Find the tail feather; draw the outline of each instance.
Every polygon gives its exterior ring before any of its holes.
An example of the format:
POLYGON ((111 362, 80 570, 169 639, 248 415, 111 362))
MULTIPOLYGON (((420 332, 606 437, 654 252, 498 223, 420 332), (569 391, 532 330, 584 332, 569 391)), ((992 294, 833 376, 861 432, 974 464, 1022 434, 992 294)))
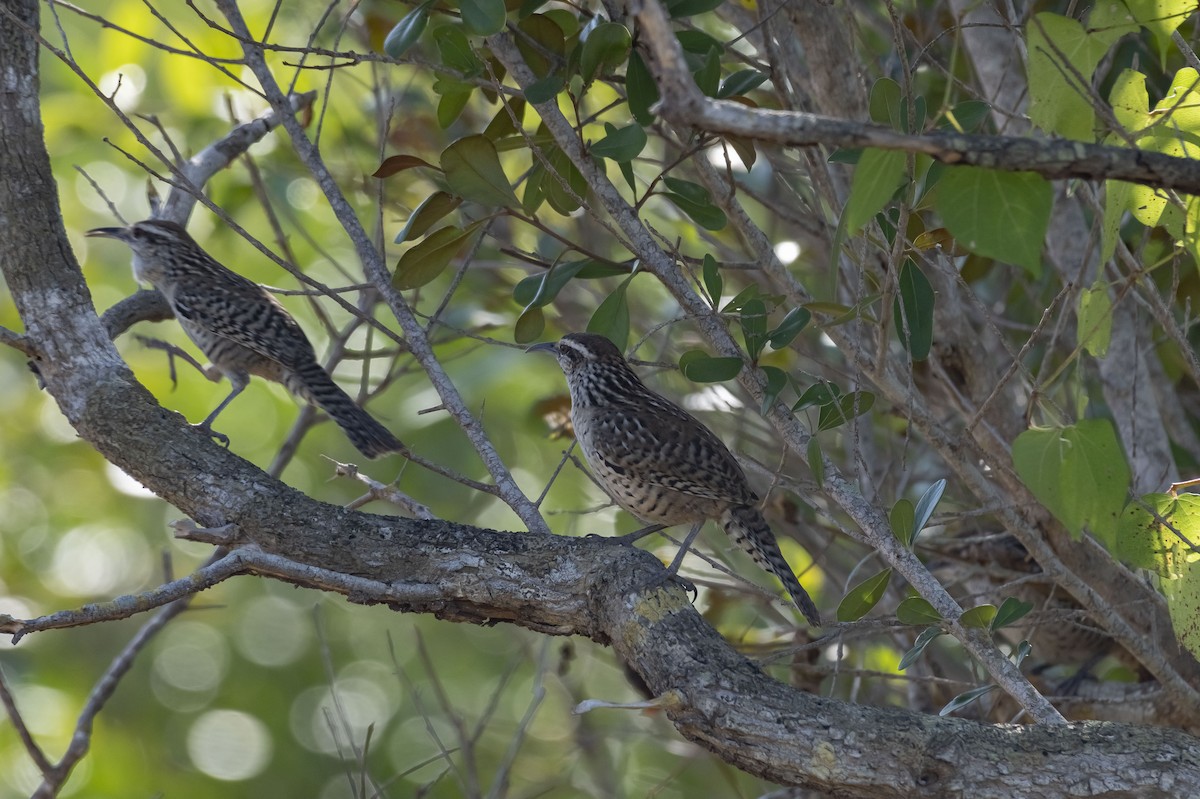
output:
POLYGON ((325 411, 343 430, 352 444, 366 457, 373 458, 390 452, 406 450, 404 445, 390 432, 358 405, 345 391, 340 388, 317 362, 313 361, 295 370, 285 383, 290 390, 325 411))
POLYGON ((735 543, 749 554, 760 567, 770 572, 780 579, 795 604, 812 626, 820 627, 821 623, 820 615, 815 605, 782 555, 774 535, 762 514, 756 508, 746 505, 740 505, 729 508, 722 516, 720 522, 724 530, 735 543))

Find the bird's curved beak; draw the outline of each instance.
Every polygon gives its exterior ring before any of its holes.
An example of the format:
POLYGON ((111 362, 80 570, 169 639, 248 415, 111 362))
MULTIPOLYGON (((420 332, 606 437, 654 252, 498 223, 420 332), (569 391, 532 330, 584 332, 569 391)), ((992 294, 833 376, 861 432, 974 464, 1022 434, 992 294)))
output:
POLYGON ((85 235, 88 237, 103 237, 112 238, 124 241, 128 236, 126 228, 120 227, 104 227, 88 230, 85 235))
POLYGON ((557 346, 557 342, 541 342, 527 347, 525 351, 527 353, 536 352, 555 352, 557 346))

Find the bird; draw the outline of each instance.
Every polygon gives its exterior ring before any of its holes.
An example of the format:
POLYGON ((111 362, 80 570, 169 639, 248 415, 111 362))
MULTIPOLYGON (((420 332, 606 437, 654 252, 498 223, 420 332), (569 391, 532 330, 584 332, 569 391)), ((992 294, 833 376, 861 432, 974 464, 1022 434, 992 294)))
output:
POLYGON ((325 411, 343 430, 353 445, 370 459, 394 451, 407 451, 402 443, 340 388, 318 362, 314 348, 296 321, 266 288, 228 269, 203 250, 181 225, 168 220, 151 218, 122 227, 105 227, 88 230, 87 236, 117 239, 132 248, 134 277, 153 286, 163 294, 186 334, 212 363, 204 373, 215 381, 227 376, 233 390, 197 427, 227 445, 228 437, 213 431, 212 422, 246 387, 252 374, 281 384, 297 396, 325 411))
POLYGON ((633 535, 637 537, 674 525, 693 525, 669 571, 674 574, 685 552, 706 521, 715 520, 738 546, 747 552, 759 566, 779 578, 799 610, 814 627, 822 625, 819 612, 782 555, 773 532, 757 506, 759 500, 747 481, 744 471, 726 445, 702 423, 672 401, 646 387, 619 350, 608 338, 591 333, 569 333, 558 341, 535 344, 526 350, 552 352, 566 377, 571 398, 571 420, 580 449, 599 484, 619 506, 651 526, 633 535))

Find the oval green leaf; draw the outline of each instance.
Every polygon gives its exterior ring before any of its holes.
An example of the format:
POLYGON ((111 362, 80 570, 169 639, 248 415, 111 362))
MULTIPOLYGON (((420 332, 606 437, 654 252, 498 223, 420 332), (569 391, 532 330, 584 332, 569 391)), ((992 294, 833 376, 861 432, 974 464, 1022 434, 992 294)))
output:
POLYGON ((812 314, 807 308, 798 307, 789 311, 781 321, 779 325, 768 334, 770 346, 775 349, 782 349, 788 346, 807 325, 812 318, 812 314))
POLYGON ((469 239, 481 223, 477 222, 464 229, 452 227, 443 227, 431 234, 423 241, 413 246, 400 257, 391 284, 399 290, 407 290, 419 287, 431 281, 441 273, 469 239))
POLYGON ((590 147, 591 154, 598 157, 607 158, 620 163, 627 163, 640 155, 647 142, 647 136, 643 128, 636 123, 619 129, 607 122, 605 126, 607 135, 590 147))
POLYGON ((628 29, 624 25, 614 22, 605 22, 596 26, 588 35, 584 42, 580 58, 580 72, 585 84, 589 83, 596 77, 607 73, 626 61, 632 45, 632 39, 628 29))
POLYGON ((894 536, 908 549, 913 539, 915 515, 912 503, 908 500, 902 498, 894 504, 889 514, 889 523, 894 536))
POLYGON ((921 597, 909 597, 902 601, 897 608, 897 619, 905 624, 923 626, 937 623, 942 621, 942 617, 928 601, 921 597))
POLYGON ((737 376, 743 365, 743 361, 736 357, 713 357, 700 350, 690 350, 682 355, 679 362, 681 371, 685 377, 694 382, 721 382, 732 379, 737 376))
POLYGON ((394 26, 385 39, 383 47, 385 53, 392 58, 399 58, 419 40, 425 29, 428 21, 429 11, 435 0, 426 0, 407 14, 394 26))
POLYGON ((905 653, 900 662, 897 668, 901 671, 905 670, 914 662, 918 659, 928 645, 944 632, 938 627, 929 627, 918 636, 912 648, 905 653))
POLYGON ((512 190, 511 186, 501 167, 495 145, 487 138, 479 133, 458 140, 446 148, 441 155, 441 165, 450 189, 459 196, 490 206, 514 207, 520 204, 512 190))
POLYGON ((959 622, 965 627, 981 629, 986 629, 990 627, 997 614, 997 609, 994 605, 988 604, 984 604, 972 608, 964 612, 960 617, 959 622))
POLYGON ((432 225, 457 208, 463 202, 462 198, 447 193, 442 191, 438 191, 426 198, 414 211, 403 228, 397 235, 394 241, 398 243, 418 238, 426 233, 432 225))
POLYGON ((654 116, 649 109, 659 100, 659 92, 656 84, 640 54, 635 51, 631 53, 626 72, 626 86, 627 98, 632 116, 640 125, 647 126, 653 123, 654 116))
POLYGON ((992 630, 997 630, 1014 623, 1029 613, 1034 608, 1033 603, 1020 600, 1012 597, 1004 598, 990 625, 992 630))
POLYGON ((912 259, 906 259, 899 276, 899 295, 894 301, 893 315, 898 336, 902 344, 908 351, 913 361, 922 361, 928 358, 932 343, 933 331, 935 294, 932 285, 912 259))
POLYGON ((850 589, 840 603, 835 614, 839 622, 848 622, 855 621, 863 617, 875 607, 883 596, 890 581, 892 569, 888 568, 864 580, 850 589))
POLYGON ((742 95, 756 88, 767 80, 768 76, 754 69, 745 69, 732 74, 723 81, 716 95, 720 99, 742 95))

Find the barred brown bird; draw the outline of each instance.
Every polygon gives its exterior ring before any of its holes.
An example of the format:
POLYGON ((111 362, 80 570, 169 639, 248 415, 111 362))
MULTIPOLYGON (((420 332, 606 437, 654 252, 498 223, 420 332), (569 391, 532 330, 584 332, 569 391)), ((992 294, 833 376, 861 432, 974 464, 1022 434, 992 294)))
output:
POLYGON ((572 402, 571 416, 576 438, 598 482, 619 506, 656 527, 693 524, 672 571, 707 519, 716 520, 735 543, 748 552, 758 565, 776 575, 806 618, 814 627, 821 624, 819 613, 784 558, 739 464, 726 446, 698 420, 642 383, 614 344, 602 336, 572 332, 556 343, 536 344, 528 350, 553 352, 567 379, 572 402))
POLYGON ((324 410, 344 431, 353 445, 369 458, 405 449, 399 440, 353 401, 331 378, 317 360, 314 349, 297 322, 266 289, 224 267, 204 251, 180 224, 151 218, 125 227, 96 228, 86 235, 118 239, 132 248, 135 277, 151 284, 164 295, 185 332, 211 362, 216 374, 206 371, 215 381, 221 373, 229 379, 233 390, 198 427, 226 443, 228 438, 211 430, 214 419, 248 384, 250 374, 280 383, 300 397, 324 410))

